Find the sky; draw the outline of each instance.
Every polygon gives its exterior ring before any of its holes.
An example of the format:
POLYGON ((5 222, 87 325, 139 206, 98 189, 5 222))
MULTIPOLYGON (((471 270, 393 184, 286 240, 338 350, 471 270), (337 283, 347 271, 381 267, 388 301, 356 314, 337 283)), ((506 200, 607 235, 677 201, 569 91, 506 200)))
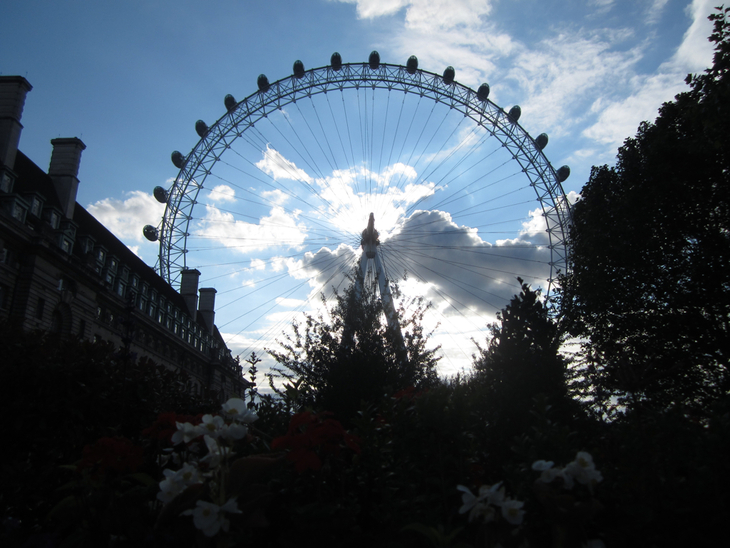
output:
MULTIPOLYGON (((199 145, 194 123, 200 118, 212 127, 226 112, 222 98, 231 93, 238 101, 256 95, 258 75, 265 74, 271 83, 291 76, 296 59, 308 70, 329 65, 332 53, 339 52, 344 63, 364 63, 375 49, 383 63, 403 66, 411 55, 417 56, 420 69, 440 75, 452 65, 457 83, 475 90, 484 82, 490 85, 489 100, 505 110, 521 106, 520 129, 531 136, 550 135, 544 153, 554 168, 570 165, 571 175, 561 186, 568 200, 575 200, 594 165, 613 164, 618 146, 645 120, 653 121, 661 104, 685 89, 685 75, 700 72, 712 63, 709 15, 717 2, 666 0, 280 0, 254 1, 129 0, 124 2, 26 0, 5 3, 0 41, 0 74, 24 76, 33 87, 25 102, 20 150, 47 170, 53 137, 79 137, 87 146, 81 160, 77 200, 150 265, 157 263, 159 246, 142 238, 143 225, 158 226, 166 208, 151 196, 154 186, 170 189, 179 172, 169 158, 174 149, 187 156, 199 145)), ((201 286, 217 288, 216 322, 234 353, 264 352, 303 311, 318 311, 319 295, 344 290, 360 255, 360 233, 374 212, 387 276, 400 284, 400 304, 412 311, 419 295, 432 305, 424 325, 442 349, 441 373, 449 374, 468 369, 474 349, 471 339, 484 343, 487 325, 519 289, 518 276, 535 287, 547 288, 551 259, 542 206, 509 150, 462 115, 414 95, 362 89, 331 93, 287 105, 246 130, 206 175, 192 211, 185 265, 201 270, 201 286)))

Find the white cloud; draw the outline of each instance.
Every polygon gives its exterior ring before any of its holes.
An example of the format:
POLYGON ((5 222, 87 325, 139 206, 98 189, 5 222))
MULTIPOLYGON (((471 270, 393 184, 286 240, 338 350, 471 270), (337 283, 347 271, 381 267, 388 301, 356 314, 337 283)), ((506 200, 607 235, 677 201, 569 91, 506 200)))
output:
POLYGON ((266 150, 263 154, 264 158, 255 164, 260 170, 269 175, 275 180, 281 179, 311 182, 311 177, 303 170, 297 167, 294 162, 288 160, 280 153, 268 144, 266 150))
POLYGON ((665 7, 669 0, 653 0, 650 6, 648 6, 645 13, 645 17, 646 23, 650 25, 654 25, 658 23, 662 16, 664 12, 665 7))
POLYGON ((455 26, 472 26, 479 18, 487 15, 491 12, 493 0, 339 0, 344 2, 356 4, 358 17, 362 19, 371 19, 396 13, 406 7, 405 19, 408 27, 427 31, 437 28, 451 28, 455 26))
POLYGON ((218 185, 211 189, 208 195, 208 199, 212 202, 230 202, 235 201, 235 190, 229 186, 221 184, 223 185, 218 185))
POLYGON ((625 138, 635 134, 640 121, 654 121, 662 103, 673 99, 675 95, 687 89, 684 80, 687 74, 701 71, 712 63, 712 46, 707 40, 711 30, 711 24, 706 18, 711 11, 714 0, 695 0, 688 8, 693 22, 685 34, 681 44, 672 57, 661 65, 655 74, 634 74, 628 85, 629 93, 622 98, 610 101, 603 100, 600 106, 600 113, 596 122, 582 132, 584 136, 615 149, 625 138))
POLYGON ((241 253, 247 253, 279 247, 290 248, 297 248, 306 240, 306 226, 298 221, 297 214, 288 213, 282 208, 278 206, 272 207, 268 215, 261 218, 257 224, 235 219, 232 213, 222 211, 208 203, 205 207, 205 214, 199 223, 200 231, 196 236, 206 239, 216 240, 229 248, 241 253))
POLYGON ((148 224, 157 226, 161 219, 166 205, 160 203, 150 194, 140 191, 131 191, 126 193, 128 199, 120 200, 112 198, 107 198, 88 205, 86 209, 90 213, 108 229, 120 239, 129 245, 130 242, 141 243, 150 243, 143 237, 142 228, 148 224))

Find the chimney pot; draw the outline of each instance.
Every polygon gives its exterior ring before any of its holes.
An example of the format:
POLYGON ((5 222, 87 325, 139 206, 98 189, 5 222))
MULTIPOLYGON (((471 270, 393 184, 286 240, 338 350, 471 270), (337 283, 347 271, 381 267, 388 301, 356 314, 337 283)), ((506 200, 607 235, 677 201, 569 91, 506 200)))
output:
POLYGON ((0 76, 0 165, 9 170, 13 169, 23 125, 20 122, 27 93, 33 88, 25 78, 18 76, 0 76))
POLYGON ((217 292, 214 288, 200 288, 200 299, 199 304, 200 308, 200 312, 210 332, 213 331, 215 316, 215 296, 217 292))
POLYGON ((200 272, 195 269, 183 269, 181 273, 181 281, 180 292, 185 302, 188 309, 188 312, 193 319, 196 318, 198 295, 198 287, 200 272))
POLYGON ((61 205, 67 218, 72 218, 75 205, 79 181, 77 176, 82 152, 87 147, 79 138, 59 138, 51 140, 53 148, 49 171, 49 175, 52 180, 61 205))

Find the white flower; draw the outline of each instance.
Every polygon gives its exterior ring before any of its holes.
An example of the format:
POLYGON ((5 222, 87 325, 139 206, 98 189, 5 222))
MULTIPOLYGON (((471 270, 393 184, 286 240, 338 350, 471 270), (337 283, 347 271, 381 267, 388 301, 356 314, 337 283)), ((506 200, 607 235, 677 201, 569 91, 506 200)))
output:
POLYGON ((249 424, 258 419, 258 417, 255 413, 248 409, 244 401, 239 398, 230 398, 222 407, 222 411, 226 417, 239 422, 249 424))
POLYGON ((525 512, 522 507, 525 503, 515 500, 509 499, 502 502, 502 515, 506 521, 514 525, 518 525, 522 523, 525 512))
POLYGON ((555 462, 551 461, 539 460, 532 463, 532 469, 535 471, 540 471, 540 472, 548 470, 552 468, 555 462))
POLYGON ((247 424, 250 424, 254 422, 258 419, 258 415, 254 412, 247 408, 244 413, 241 414, 235 419, 239 422, 247 424))
POLYGON ((207 462, 211 468, 217 467, 220 463, 220 461, 232 453, 231 449, 227 447, 221 447, 213 437, 205 435, 204 438, 209 453, 201 459, 201 462, 207 462))
POLYGON ((172 437, 172 442, 174 446, 182 442, 187 443, 200 436, 202 433, 201 429, 197 426, 190 423, 182 423, 176 422, 177 430, 172 437))
POLYGON ((602 475, 595 467, 592 457, 588 452, 577 452, 576 459, 565 467, 565 474, 573 478, 580 483, 586 485, 590 485, 602 481, 602 475))
POLYGON ((482 499, 488 494, 489 486, 482 486, 480 489, 480 496, 476 497, 466 486, 458 485, 457 490, 462 491, 462 506, 459 511, 460 515, 469 512, 469 522, 472 522, 479 517, 484 522, 488 522, 493 521, 495 514, 495 509, 482 499))
POLYGON ((187 486, 203 482, 202 481, 202 475, 195 465, 189 463, 185 463, 182 468, 178 471, 177 475, 183 483, 187 486))
POLYGON ((241 513, 237 506, 235 499, 229 499, 224 505, 220 506, 209 502, 198 500, 194 510, 188 510, 182 513, 182 515, 193 515, 195 527, 202 531, 205 536, 212 537, 218 533, 220 529, 227 532, 229 529, 230 523, 225 514, 228 513, 241 513))
POLYGON ((537 460, 532 465, 532 469, 541 472, 539 480, 544 483, 550 483, 557 478, 562 478, 563 482, 563 486, 567 489, 571 489, 574 485, 572 476, 566 475, 564 469, 553 467, 554 463, 551 461, 537 460))
POLYGON ((200 428, 203 432, 205 434, 216 438, 220 435, 220 431, 225 427, 225 423, 222 417, 215 415, 215 416, 207 414, 202 417, 202 422, 200 428))
POLYGON ((168 469, 163 470, 164 477, 166 478, 159 483, 160 491, 157 495, 158 500, 166 503, 173 499, 187 487, 194 484, 202 482, 202 476, 199 470, 193 464, 185 463, 181 469, 177 471, 173 471, 168 469))
POLYGON ((157 499, 165 503, 166 503, 175 498, 186 486, 176 478, 176 472, 166 469, 162 471, 165 477, 166 478, 159 483, 160 492, 156 494, 157 499))
POLYGON ((225 426, 220 432, 220 436, 225 439, 229 439, 236 440, 241 439, 247 435, 248 431, 248 427, 245 425, 237 423, 233 423, 225 426))
POLYGON ((504 500, 505 494, 505 489, 502 485, 501 481, 491 487, 487 485, 480 487, 479 494, 479 499, 487 502, 496 506, 500 506, 504 500))
POLYGON ((496 511, 494 507, 490 505, 485 502, 479 502, 474 506, 470 512, 469 517, 469 521, 470 523, 476 520, 478 520, 484 523, 488 523, 494 521, 496 515, 496 511))
POLYGON ((456 489, 463 492, 462 499, 462 506, 459 511, 460 514, 463 514, 471 510, 478 502, 478 498, 475 496, 473 494, 468 487, 462 485, 458 485, 456 489))
POLYGON ((500 506, 504 499, 505 490, 502 486, 502 481, 492 486, 486 485, 481 486, 479 490, 479 496, 475 496, 468 488, 462 485, 457 486, 457 490, 462 491, 462 506, 459 511, 460 515, 469 512, 469 523, 477 519, 487 523, 493 521, 496 516, 496 509, 491 505, 500 506))

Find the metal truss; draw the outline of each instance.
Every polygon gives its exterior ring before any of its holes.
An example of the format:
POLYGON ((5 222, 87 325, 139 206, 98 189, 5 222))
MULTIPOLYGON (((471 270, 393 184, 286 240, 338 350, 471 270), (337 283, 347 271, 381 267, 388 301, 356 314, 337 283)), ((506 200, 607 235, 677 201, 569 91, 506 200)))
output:
POLYGON ((460 112, 491 133, 512 155, 530 181, 546 219, 551 255, 548 295, 558 273, 567 273, 569 267, 567 234, 570 222, 570 207, 563 190, 559 173, 552 166, 539 145, 518 123, 512 112, 508 113, 487 98, 484 94, 453 81, 453 70, 450 66, 443 76, 411 67, 381 63, 374 64, 370 62, 343 64, 339 67, 327 66, 304 71, 269 84, 265 76, 259 76, 259 90, 237 103, 232 99, 226 101, 229 110, 209 128, 199 121, 195 128, 202 137, 187 157, 179 156, 176 162, 180 171, 168 193, 167 205, 160 230, 159 266, 161 275, 171 284, 178 281, 182 269, 186 267, 186 243, 198 195, 216 163, 237 138, 269 114, 303 98, 309 98, 323 93, 368 87, 416 94, 446 105, 460 112))

